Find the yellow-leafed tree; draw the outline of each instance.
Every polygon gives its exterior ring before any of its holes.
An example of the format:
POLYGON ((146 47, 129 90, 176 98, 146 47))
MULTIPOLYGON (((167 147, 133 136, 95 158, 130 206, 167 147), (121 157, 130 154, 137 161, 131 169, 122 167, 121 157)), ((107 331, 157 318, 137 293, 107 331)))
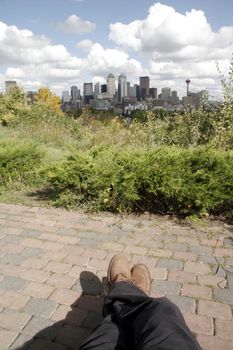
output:
POLYGON ((47 105, 50 109, 58 113, 61 113, 61 109, 60 108, 61 104, 61 100, 60 97, 57 96, 52 93, 49 88, 43 87, 38 90, 37 98, 36 96, 37 103, 38 102, 43 103, 47 105))

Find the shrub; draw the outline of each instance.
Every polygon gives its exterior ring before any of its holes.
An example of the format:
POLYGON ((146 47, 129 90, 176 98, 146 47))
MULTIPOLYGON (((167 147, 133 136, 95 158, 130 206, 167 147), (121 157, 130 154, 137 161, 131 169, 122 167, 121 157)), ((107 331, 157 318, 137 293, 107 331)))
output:
POLYGON ((35 174, 37 171, 41 161, 43 155, 41 151, 39 150, 35 144, 18 144, 11 142, 0 142, 0 187, 9 189, 15 186, 20 183, 25 182, 35 181, 35 174))
POLYGON ((148 210, 152 212, 170 212, 188 215, 194 213, 217 212, 226 207, 233 208, 233 154, 229 152, 220 152, 206 147, 185 149, 174 147, 163 147, 152 149, 147 147, 140 150, 111 148, 107 150, 101 147, 88 153, 76 152, 65 161, 56 165, 49 173, 49 179, 56 192, 55 205, 68 207, 83 204, 88 205, 90 209, 119 211, 148 210))

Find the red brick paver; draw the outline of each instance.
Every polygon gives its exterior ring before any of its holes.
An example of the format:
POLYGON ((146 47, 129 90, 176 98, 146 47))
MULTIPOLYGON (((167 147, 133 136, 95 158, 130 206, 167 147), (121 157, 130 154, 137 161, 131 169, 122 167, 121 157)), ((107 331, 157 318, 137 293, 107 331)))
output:
POLYGON ((106 286, 106 273, 109 261, 114 254, 119 252, 127 255, 131 266, 140 262, 148 265, 153 282, 153 296, 167 295, 181 308, 187 323, 197 338, 204 350, 233 350, 233 320, 232 316, 233 304, 233 276, 233 247, 230 243, 233 231, 231 226, 215 222, 205 222, 203 229, 180 224, 173 220, 158 216, 121 216, 109 214, 90 215, 56 209, 48 209, 4 204, 0 205, 0 349, 14 349, 31 340, 30 349, 74 350, 101 321, 103 301, 102 283, 106 286))

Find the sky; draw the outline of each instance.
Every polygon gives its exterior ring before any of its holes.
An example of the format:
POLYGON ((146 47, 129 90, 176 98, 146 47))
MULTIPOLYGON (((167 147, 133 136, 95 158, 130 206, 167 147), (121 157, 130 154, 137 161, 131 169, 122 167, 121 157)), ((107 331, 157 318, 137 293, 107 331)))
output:
POLYGON ((194 92, 207 89, 213 97, 222 95, 216 61, 224 75, 228 72, 233 50, 233 0, 166 0, 159 2, 152 0, 10 0, 0 0, 0 91, 4 90, 4 80, 15 80, 26 90, 35 90, 45 85, 57 94, 75 84, 82 89, 83 82, 96 82, 105 83, 107 74, 112 73, 117 77, 121 73, 125 73, 131 84, 138 83, 139 76, 150 75, 151 87, 157 87, 159 91, 163 87, 169 87, 173 90, 177 90, 180 96, 185 95, 185 79, 190 78, 190 90, 194 92))

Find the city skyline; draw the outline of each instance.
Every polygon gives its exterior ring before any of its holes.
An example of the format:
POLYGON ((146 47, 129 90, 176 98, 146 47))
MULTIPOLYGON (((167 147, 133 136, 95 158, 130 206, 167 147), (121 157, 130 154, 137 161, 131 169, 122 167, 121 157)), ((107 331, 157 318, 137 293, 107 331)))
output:
POLYGON ((4 91, 4 80, 15 80, 27 90, 36 90, 41 86, 47 86, 57 94, 71 86, 76 85, 80 86, 87 81, 103 83, 109 71, 116 76, 123 72, 133 84, 138 83, 138 76, 150 76, 151 84, 159 89, 167 86, 178 91, 180 95, 185 95, 186 87, 185 80, 190 78, 192 82, 192 91, 209 90, 211 95, 221 95, 219 74, 216 68, 217 60, 223 73, 227 73, 233 49, 233 28, 230 14, 233 10, 233 3, 229 0, 223 0, 220 5, 216 0, 208 4, 201 0, 191 0, 182 4, 177 0, 166 0, 160 3, 151 0, 135 1, 133 5, 128 1, 99 0, 98 4, 92 0, 77 1, 73 0, 58 0, 55 7, 51 0, 38 3, 27 0, 21 0, 20 4, 16 0, 0 1, 0 90, 4 91))

